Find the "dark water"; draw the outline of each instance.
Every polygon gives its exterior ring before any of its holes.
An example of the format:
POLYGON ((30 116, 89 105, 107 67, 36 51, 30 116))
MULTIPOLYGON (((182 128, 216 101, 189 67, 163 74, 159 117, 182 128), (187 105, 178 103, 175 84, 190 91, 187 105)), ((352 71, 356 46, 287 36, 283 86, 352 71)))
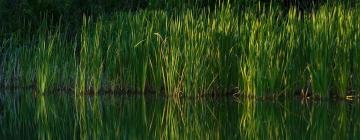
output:
POLYGON ((0 116, 0 139, 7 139, 202 139, 301 139, 332 139, 336 140, 353 139, 360 139, 360 104, 355 101, 326 101, 306 102, 298 100, 271 101, 238 100, 231 97, 192 99, 176 99, 160 97, 126 96, 103 96, 97 97, 91 96, 77 97, 70 95, 51 95, 34 97, 31 93, 1 93, 0 116))

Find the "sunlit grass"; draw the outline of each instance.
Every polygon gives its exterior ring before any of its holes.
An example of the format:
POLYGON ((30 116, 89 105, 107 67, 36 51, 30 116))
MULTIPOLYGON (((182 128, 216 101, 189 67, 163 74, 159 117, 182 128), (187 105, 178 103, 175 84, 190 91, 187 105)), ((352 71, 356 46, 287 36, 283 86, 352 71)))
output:
POLYGON ((211 10, 207 9, 197 10, 185 9, 179 10, 176 15, 166 11, 155 11, 120 12, 110 17, 103 17, 96 19, 84 15, 81 30, 70 39, 62 32, 64 28, 71 30, 61 25, 54 27, 44 23, 37 33, 30 35, 21 35, 14 33, 11 38, 3 40, 1 50, 1 85, 5 87, 24 87, 31 86, 42 92, 59 89, 76 91, 76 95, 93 94, 99 94, 101 90, 118 94, 126 92, 133 93, 154 93, 175 96, 197 96, 215 94, 219 95, 234 94, 256 97, 270 97, 291 96, 300 91, 321 97, 338 96, 338 97, 355 96, 359 91, 360 78, 359 53, 359 13, 358 9, 348 9, 341 5, 325 5, 312 12, 303 12, 295 8, 291 8, 287 11, 265 5, 259 4, 251 9, 237 11, 235 6, 228 3, 224 3, 211 10))

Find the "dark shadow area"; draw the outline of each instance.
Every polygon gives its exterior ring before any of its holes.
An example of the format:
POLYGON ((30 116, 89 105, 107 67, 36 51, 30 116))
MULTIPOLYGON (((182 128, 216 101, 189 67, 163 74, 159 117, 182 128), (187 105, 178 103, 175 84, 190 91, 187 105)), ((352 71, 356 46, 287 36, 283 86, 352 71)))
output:
POLYGON ((0 37, 3 38, 9 37, 11 33, 16 33, 20 34, 27 33, 35 33, 44 22, 46 19, 47 26, 55 28, 55 26, 60 24, 67 29, 70 35, 74 35, 79 29, 82 23, 83 15, 90 16, 94 19, 100 16, 110 16, 117 12, 136 12, 140 10, 163 10, 175 15, 179 13, 180 10, 186 9, 211 11, 224 4, 230 4, 232 8, 233 8, 240 12, 246 9, 256 9, 260 4, 266 7, 275 7, 284 13, 292 7, 294 7, 303 12, 313 11, 317 9, 322 5, 327 4, 331 5, 342 4, 348 8, 355 7, 356 3, 356 0, 277 0, 35 0, 1 0, 0 3, 0 37))
POLYGON ((84 15, 89 16, 96 18, 103 15, 110 15, 115 12, 120 11, 130 11, 128 12, 139 10, 147 7, 147 0, 79 0, 14 0, 0 0, 0 16, 3 18, 0 21, 0 30, 4 33, 23 32, 21 31, 29 30, 33 33, 46 19, 48 24, 53 25, 61 24, 70 26, 73 29, 69 30, 77 29, 82 22, 82 18, 84 15))

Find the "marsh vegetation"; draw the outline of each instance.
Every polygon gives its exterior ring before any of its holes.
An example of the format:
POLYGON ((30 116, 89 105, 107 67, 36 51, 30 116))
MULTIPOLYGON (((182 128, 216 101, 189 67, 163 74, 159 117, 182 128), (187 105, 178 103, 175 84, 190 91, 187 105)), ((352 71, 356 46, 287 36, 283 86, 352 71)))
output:
POLYGON ((23 25, 27 30, 10 31, 2 34, 0 84, 2 88, 30 88, 42 92, 58 90, 74 91, 80 93, 96 94, 100 91, 117 94, 132 93, 157 94, 175 96, 193 96, 234 94, 249 97, 285 97, 301 94, 312 95, 316 97, 355 97, 359 94, 360 80, 360 39, 360 10, 344 2, 324 3, 309 11, 300 10, 296 6, 292 6, 285 10, 282 6, 273 2, 268 3, 260 2, 247 8, 242 8, 230 1, 216 4, 214 8, 189 8, 179 9, 175 12, 165 8, 156 10, 119 11, 109 15, 98 15, 94 17, 83 14, 78 28, 70 26, 60 19, 56 23, 52 15, 44 14, 36 26, 24 21, 23 25))
POLYGON ((358 139, 360 132, 359 111, 360 81, 360 3, 356 0, 217 0, 109 0, 105 2, 101 0, 1 0, 0 5, 0 95, 0 137, 7 139, 253 139, 358 139))

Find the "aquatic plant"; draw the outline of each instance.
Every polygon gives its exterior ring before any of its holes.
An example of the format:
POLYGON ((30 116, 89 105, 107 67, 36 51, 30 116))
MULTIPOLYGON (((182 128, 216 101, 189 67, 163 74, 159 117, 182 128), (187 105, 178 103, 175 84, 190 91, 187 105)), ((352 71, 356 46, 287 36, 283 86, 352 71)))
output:
POLYGON ((254 7, 240 10, 232 3, 219 3, 215 9, 179 9, 177 13, 169 11, 145 10, 134 12, 118 12, 112 16, 106 16, 95 18, 84 15, 80 30, 69 36, 70 28, 60 23, 54 27, 45 16, 42 25, 35 34, 27 34, 13 33, 12 36, 3 40, 1 50, 1 86, 6 87, 24 87, 31 86, 42 92, 57 90, 68 90, 75 91, 76 95, 97 94, 101 91, 117 93, 154 93, 175 96, 198 96, 214 94, 220 95, 235 94, 244 96, 274 98, 298 94, 314 95, 318 97, 327 97, 331 96, 344 97, 349 96, 356 97, 359 85, 359 42, 359 9, 348 8, 345 4, 326 4, 311 12, 304 12, 294 7, 287 10, 282 10, 274 4, 266 5, 259 3, 254 7))

